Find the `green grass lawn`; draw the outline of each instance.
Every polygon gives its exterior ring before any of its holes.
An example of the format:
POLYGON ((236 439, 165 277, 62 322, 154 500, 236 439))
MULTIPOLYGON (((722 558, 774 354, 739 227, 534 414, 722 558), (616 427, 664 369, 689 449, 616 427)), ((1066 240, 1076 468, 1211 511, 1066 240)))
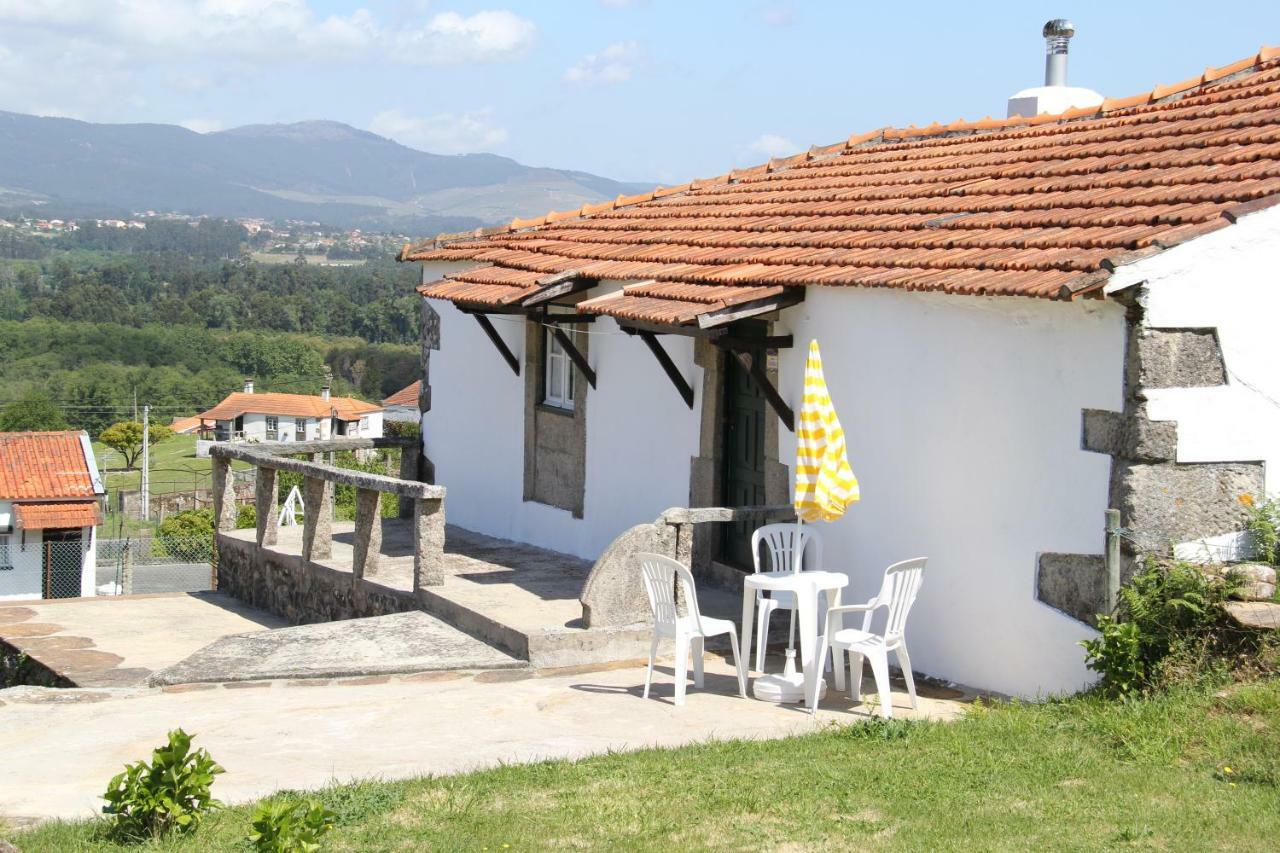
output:
MULTIPOLYGON (((1010 704, 979 708, 952 724, 876 723, 828 730, 781 741, 714 743, 690 748, 609 755, 580 761, 513 766, 446 778, 332 787, 317 796, 339 815, 339 825, 326 839, 327 850, 612 848, 664 850, 731 849, 1090 850, 1124 848, 1178 850, 1274 850, 1280 835, 1280 678, 1231 688, 1221 695, 1200 689, 1124 704, 1083 697, 1040 705, 1010 704)), ((158 849, 236 849, 248 832, 251 806, 220 811, 191 838, 156 845, 158 849)), ((24 852, 99 849, 92 822, 51 824, 9 836, 24 852)))

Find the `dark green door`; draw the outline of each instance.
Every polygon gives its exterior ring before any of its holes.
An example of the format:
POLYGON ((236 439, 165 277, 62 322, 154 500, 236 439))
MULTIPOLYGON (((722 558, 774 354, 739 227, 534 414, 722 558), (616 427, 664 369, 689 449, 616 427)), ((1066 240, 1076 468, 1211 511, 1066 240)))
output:
MULTIPOLYGON (((727 358, 725 381, 724 457, 725 461, 723 505, 731 507, 761 505, 765 503, 765 448, 764 435, 766 411, 766 401, 756 384, 737 359, 731 353, 727 358)), ((750 538, 756 526, 752 521, 723 525, 722 559, 729 564, 749 570, 752 564, 750 538)), ((766 353, 763 348, 749 352, 752 358, 763 359, 766 353)))
POLYGON ((80 597, 83 557, 81 528, 65 529, 47 529, 43 531, 43 564, 44 572, 43 597, 47 599, 80 597))

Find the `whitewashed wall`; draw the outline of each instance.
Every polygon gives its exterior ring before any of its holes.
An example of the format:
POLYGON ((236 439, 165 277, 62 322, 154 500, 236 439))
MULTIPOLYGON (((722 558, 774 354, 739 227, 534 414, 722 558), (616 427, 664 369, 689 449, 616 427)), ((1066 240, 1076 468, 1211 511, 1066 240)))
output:
MULTIPOLYGON (((876 593, 885 566, 916 555, 929 557, 925 583, 906 630, 916 670, 984 688, 1025 696, 1076 691, 1090 679, 1077 642, 1094 634, 1088 627, 1035 600, 1036 558, 1039 552, 1102 553, 1110 458, 1081 450, 1081 409, 1120 409, 1125 323, 1120 306, 1096 302, 1066 304, 1015 298, 995 299, 817 287, 777 325, 796 336, 796 345, 781 358, 781 393, 797 407, 809 339, 819 339, 830 392, 848 437, 850 458, 864 497, 841 521, 821 525, 828 567, 851 575, 848 598, 866 600, 876 593)), ((779 456, 794 459, 794 435, 783 429, 779 456)))
MULTIPOLYGON (((13 569, 0 571, 0 600, 32 600, 41 598, 43 589, 43 536, 40 529, 26 530, 16 529, 9 535, 9 547, 13 569)), ((97 533, 95 527, 86 527, 81 530, 82 567, 79 596, 87 597, 96 595, 96 555, 97 533)), ((9 502, 0 502, 0 512, 11 512, 9 502)), ((62 542, 56 547, 68 547, 62 542)))
POLYGON ((1238 223, 1122 269, 1113 279, 1111 290, 1142 282, 1146 284, 1146 325, 1152 328, 1216 328, 1228 374, 1227 384, 1216 387, 1147 390, 1149 418, 1178 422, 1178 462, 1264 461, 1267 492, 1276 497, 1280 492, 1280 406, 1280 207, 1243 217, 1238 223))
MULTIPOLYGON (((22 531, 16 528, 8 535, 9 551, 13 569, 0 571, 0 600, 39 599, 42 593, 42 536, 39 530, 26 531, 24 548, 22 531)), ((0 500, 0 514, 12 519, 14 515, 11 502, 0 500)))
MULTIPOLYGON (((425 450, 436 466, 437 482, 447 487, 446 514, 449 523, 480 532, 530 543, 587 558, 595 558, 620 532, 636 524, 654 520, 665 508, 688 504, 690 462, 698 447, 698 414, 688 409, 642 341, 623 334, 612 320, 602 319, 589 326, 588 361, 598 375, 598 387, 587 391, 585 511, 582 520, 561 509, 523 500, 524 378, 515 376, 474 319, 442 301, 431 302, 441 318, 441 349, 431 357, 432 408, 422 419, 425 450)), ((701 369, 694 366, 692 339, 666 337, 662 342, 695 389, 701 384, 701 369)), ((494 317, 493 324, 525 367, 523 319, 494 317)))

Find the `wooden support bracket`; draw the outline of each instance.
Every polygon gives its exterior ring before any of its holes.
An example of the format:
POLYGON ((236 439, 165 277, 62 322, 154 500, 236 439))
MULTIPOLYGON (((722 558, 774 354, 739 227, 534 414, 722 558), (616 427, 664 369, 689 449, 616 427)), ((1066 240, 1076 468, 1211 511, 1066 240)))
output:
POLYGON ((552 333, 570 359, 583 374, 592 388, 596 388, 597 378, 595 371, 591 368, 586 359, 565 332, 557 326, 552 326, 552 333))
POLYGON ((634 332, 624 329, 630 334, 638 335, 654 355, 670 380, 688 407, 693 410, 694 404, 694 390, 681 373, 670 356, 657 339, 655 333, 650 331, 642 331, 634 332))
POLYGON ((520 364, 517 358, 497 331, 488 317, 482 313, 474 313, 473 315, 479 324, 516 376, 520 376, 520 364))
POLYGON ((751 353, 734 350, 729 350, 733 356, 752 378, 765 397, 770 406, 789 430, 795 433, 794 412, 781 396, 770 380, 763 366, 751 353))

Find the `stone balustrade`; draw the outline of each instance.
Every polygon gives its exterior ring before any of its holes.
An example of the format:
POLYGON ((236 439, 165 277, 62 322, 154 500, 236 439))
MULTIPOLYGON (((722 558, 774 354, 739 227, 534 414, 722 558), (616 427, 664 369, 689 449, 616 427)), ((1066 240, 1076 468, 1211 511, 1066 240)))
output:
POLYGON ((796 519, 791 505, 763 505, 744 507, 677 507, 666 510, 653 522, 632 527, 617 537, 596 561, 580 595, 584 624, 588 627, 623 626, 645 621, 649 618, 649 607, 636 564, 636 555, 640 553, 656 553, 670 556, 691 568, 697 577, 726 587, 741 584, 741 574, 731 569, 722 569, 716 564, 699 565, 695 563, 693 551, 694 529, 696 525, 748 521, 761 524, 796 519))
POLYGON ((380 505, 382 493, 396 494, 400 500, 400 517, 412 520, 414 564, 414 591, 444 583, 444 487, 416 480, 421 458, 416 439, 384 438, 349 438, 320 441, 243 444, 216 444, 211 447, 215 521, 218 532, 235 529, 236 517, 231 471, 232 460, 246 462, 256 467, 256 544, 260 549, 276 545, 278 524, 277 483, 280 470, 303 475, 303 507, 302 558, 308 562, 330 558, 332 551, 333 496, 335 483, 347 485, 356 489, 356 511, 352 566, 353 582, 377 576, 382 536, 380 505), (404 447, 400 478, 340 468, 322 461, 329 453, 382 447, 404 447))

